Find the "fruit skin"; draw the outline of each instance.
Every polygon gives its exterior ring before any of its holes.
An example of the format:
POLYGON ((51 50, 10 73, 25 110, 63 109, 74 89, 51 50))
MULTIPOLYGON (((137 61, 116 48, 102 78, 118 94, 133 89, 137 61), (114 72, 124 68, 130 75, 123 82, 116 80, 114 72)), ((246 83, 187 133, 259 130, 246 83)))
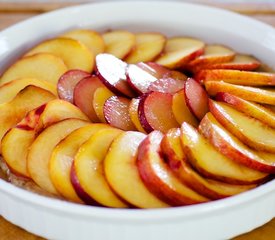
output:
POLYGON ((146 132, 143 128, 140 122, 138 114, 138 108, 140 100, 139 96, 138 98, 132 98, 129 106, 129 115, 132 122, 136 128, 139 132, 146 133, 146 132))
POLYGON ((103 88, 104 86, 97 76, 93 76, 82 79, 75 87, 74 90, 74 104, 82 110, 89 118, 92 122, 98 122, 100 121, 96 113, 93 105, 93 101, 94 95, 97 89, 99 88, 103 88))
POLYGON ((52 152, 55 146, 63 139, 69 134, 73 131, 85 125, 89 124, 89 122, 74 118, 66 119, 56 123, 48 127, 41 132, 35 139, 31 145, 27 157, 27 168, 30 175, 33 181, 43 189, 53 194, 59 195, 52 182, 51 181, 49 173, 49 163, 52 152))
POLYGON ((0 139, 2 140, 3 137, 10 128, 15 126, 19 122, 21 121, 27 112, 47 102, 56 98, 53 94, 48 91, 41 88, 30 85, 23 89, 10 101, 6 103, 0 105, 0 139))
POLYGON ((17 79, 24 78, 35 78, 35 79, 51 83, 55 85, 61 75, 65 73, 68 69, 62 59, 52 54, 48 53, 38 53, 31 56, 24 57, 20 59, 10 66, 3 74, 0 79, 0 85, 17 79))
POLYGON ((245 86, 237 85, 232 84, 220 81, 205 81, 204 83, 207 93, 211 96, 215 96, 219 92, 226 92, 232 94, 249 101, 252 101, 265 104, 275 105, 275 93, 274 89, 262 88, 245 86))
POLYGON ((59 98, 60 98, 69 102, 72 103, 74 102, 74 89, 78 82, 82 80, 84 78, 90 76, 90 73, 80 70, 73 69, 75 70, 70 70, 64 73, 59 79, 57 83, 58 94, 59 98))
POLYGON ((64 62, 69 70, 74 69, 78 69, 90 72, 94 69, 94 58, 93 54, 85 45, 78 41, 73 39, 58 37, 60 38, 55 38, 44 41, 39 44, 33 48, 28 52, 27 52, 25 56, 30 56, 35 54, 43 52, 49 53, 61 58, 64 62))
POLYGON ((261 155, 261 152, 256 152, 249 148, 235 137, 220 124, 214 117, 211 113, 208 113, 201 122, 199 127, 199 131, 209 140, 214 147, 224 155, 238 163, 246 166, 255 170, 267 173, 275 173, 275 155, 270 153, 270 156, 274 155, 273 156, 274 161, 270 160, 264 158, 267 156, 267 153, 261 155))
POLYGON ((219 199, 227 197, 238 194, 242 192, 253 188, 257 186, 256 184, 244 185, 239 185, 227 184, 222 182, 209 179, 205 178, 195 171, 189 163, 187 158, 183 151, 180 138, 180 128, 175 128, 169 130, 167 134, 166 133, 161 142, 161 149, 170 168, 177 177, 185 184, 194 190, 202 195, 207 197, 211 199, 219 199))
POLYGON ((218 92, 215 99, 218 101, 224 102, 235 108, 235 109, 244 113, 259 120, 264 123, 274 128, 275 128, 275 113, 267 107, 264 106, 250 101, 245 100, 232 94, 223 92, 218 92))
POLYGON ((139 175, 138 169, 136 165, 138 147, 141 142, 147 135, 137 132, 131 131, 126 132, 122 133, 113 141, 107 154, 104 161, 104 171, 107 179, 112 188, 116 193, 129 202, 134 206, 141 208, 159 208, 168 207, 168 205, 157 198, 148 190, 142 181, 139 175))
POLYGON ((68 200, 76 202, 83 203, 81 199, 77 195, 73 186, 71 182, 71 171, 73 161, 76 154, 81 145, 87 141, 91 136, 101 129, 110 128, 110 126, 102 123, 96 124, 90 124, 86 126, 80 128, 74 131, 61 141, 53 150, 49 164, 49 171, 51 180, 58 192, 68 200))
POLYGON ((226 103, 218 102, 211 100, 209 102, 209 107, 211 112, 214 116, 223 126, 244 143, 250 147, 257 150, 261 151, 265 151, 275 153, 275 145, 274 141, 275 135, 275 130, 269 126, 258 120, 237 110, 226 103))
POLYGON ((145 131, 149 133, 154 130, 158 130, 163 132, 167 132, 171 128, 179 126, 177 122, 174 117, 172 110, 172 95, 167 93, 155 92, 148 92, 140 97, 140 100, 138 108, 138 113, 140 122, 145 131))
POLYGON ((95 201, 99 204, 107 207, 111 207, 122 208, 129 207, 129 205, 119 198, 109 185, 106 179, 104 171, 104 160, 112 142, 122 131, 118 129, 113 128, 109 128, 100 130, 91 136, 91 138, 84 143, 80 148, 75 156, 73 164, 75 170, 75 174, 78 180, 80 185, 85 192, 95 201))
POLYGON ((163 137, 162 133, 158 131, 154 131, 145 138, 139 146, 138 151, 137 164, 141 178, 148 189, 159 198, 169 204, 173 206, 179 206, 192 204, 206 202, 209 200, 195 192, 179 181, 177 177, 173 173, 166 164, 164 159, 162 158, 162 154, 160 150, 160 144, 163 137))
POLYGON ((257 171, 235 162, 222 154, 205 138, 193 127, 187 123, 183 123, 181 127, 181 142, 183 146, 183 150, 187 157, 189 162, 199 173, 205 177, 224 182, 231 184, 250 184, 261 183, 266 180, 268 174, 257 171))

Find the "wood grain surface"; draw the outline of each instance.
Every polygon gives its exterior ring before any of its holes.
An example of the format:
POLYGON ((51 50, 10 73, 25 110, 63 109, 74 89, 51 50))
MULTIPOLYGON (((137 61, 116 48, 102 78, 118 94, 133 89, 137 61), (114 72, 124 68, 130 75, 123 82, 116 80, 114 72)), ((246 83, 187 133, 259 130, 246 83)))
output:
MULTIPOLYGON (((85 3, 85 1, 71 2, 61 2, 53 1, 40 3, 36 1, 28 2, 18 2, 14 3, 11 1, 0 1, 0 31, 9 26, 23 20, 42 13, 67 6, 85 3)), ((259 3, 250 3, 244 4, 243 1, 238 2, 238 1, 226 2, 210 0, 199 0, 191 1, 189 2, 196 2, 231 10, 238 12, 267 23, 275 27, 275 2, 273 3, 266 1, 262 1, 259 3)), ((10 223, 0 216, 0 240, 42 240, 43 238, 38 237, 10 223)), ((261 227, 250 232, 237 237, 233 240, 275 240, 275 218, 273 220, 261 227)), ((97 1, 88 1, 92 3, 97 1)))

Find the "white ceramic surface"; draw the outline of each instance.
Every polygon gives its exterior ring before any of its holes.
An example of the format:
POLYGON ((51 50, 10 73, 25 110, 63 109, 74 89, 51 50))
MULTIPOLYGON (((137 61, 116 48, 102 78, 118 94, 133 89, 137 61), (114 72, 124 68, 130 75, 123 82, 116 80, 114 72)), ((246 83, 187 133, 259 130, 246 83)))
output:
MULTIPOLYGON (((194 240, 201 239, 227 239, 253 229, 267 222, 275 216, 275 182, 272 181, 254 190, 226 199, 199 205, 158 210, 122 210, 83 206, 39 196, 18 188, 10 184, 0 180, 0 214, 7 219, 29 231, 49 239, 80 240, 88 239, 105 240, 145 240, 188 239, 194 240)), ((160 31, 169 36, 182 35, 197 37, 202 39, 209 43, 221 43, 231 47, 237 51, 247 53, 252 53, 264 62, 275 67, 275 30, 271 27, 251 19, 229 12, 203 6, 187 4, 176 2, 119 2, 110 3, 99 3, 79 6, 56 11, 36 17, 18 24, 0 33, 0 71, 33 44, 43 39, 49 38, 63 31, 74 28, 91 28, 99 31, 114 28, 121 28, 133 31, 160 31)))

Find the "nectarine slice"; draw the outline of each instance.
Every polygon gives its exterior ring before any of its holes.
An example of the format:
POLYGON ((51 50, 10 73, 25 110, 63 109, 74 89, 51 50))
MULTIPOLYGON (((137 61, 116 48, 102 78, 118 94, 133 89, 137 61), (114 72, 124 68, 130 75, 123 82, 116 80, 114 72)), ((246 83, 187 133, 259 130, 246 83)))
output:
POLYGON ((165 45, 163 54, 156 60, 157 63, 172 69, 182 67, 195 58, 199 56, 203 53, 205 44, 201 41, 197 39, 184 37, 176 37, 168 39, 165 45))
POLYGON ((210 100, 209 105, 210 111, 221 124, 227 129, 244 143, 254 149, 259 150, 271 152, 275 153, 275 141, 274 143, 275 135, 275 129, 254 118, 239 111, 229 105, 225 103, 210 100))
POLYGON ((30 175, 33 181, 39 186, 43 189, 53 194, 59 195, 50 178, 49 169, 49 162, 53 151, 56 145, 69 134, 73 131, 85 125, 89 124, 89 122, 78 119, 72 118, 70 119, 66 119, 56 123, 48 127, 39 134, 33 142, 29 148, 29 151, 27 157, 27 168, 30 175))
POLYGON ((198 203, 206 202, 209 200, 207 198, 199 194, 188 187, 184 184, 177 178, 161 156, 160 144, 163 137, 162 133, 158 131, 152 131, 141 143, 138 149, 137 164, 140 176, 148 189, 159 198, 163 201, 173 206, 177 206, 193 204, 198 203))
POLYGON ((104 170, 108 182, 114 190, 119 195, 128 202, 137 207, 142 208, 156 208, 167 207, 170 206, 160 200, 147 189, 140 177, 136 164, 137 157, 137 153, 139 145, 144 139, 146 135, 137 132, 129 131, 120 134, 112 143, 110 149, 107 154, 104 161, 104 170))
POLYGON ((10 128, 15 126, 25 115, 29 111, 51 100, 57 98, 53 94, 48 91, 41 88, 30 85, 20 91, 10 102, 4 103, 0 105, 0 139, 2 139, 4 135, 10 128))
POLYGON ((199 120, 201 120, 205 114, 209 111, 208 106, 208 96, 205 90, 198 82, 191 78, 184 82, 184 84, 185 102, 189 109, 194 115, 199 120))
POLYGON ((206 81, 204 84, 206 88, 207 92, 210 96, 214 96, 219 92, 226 92, 232 94, 249 101, 252 101, 265 104, 275 105, 275 90, 270 88, 262 88, 245 86, 237 85, 232 84, 220 81, 206 81))
POLYGON ((127 57, 125 58, 125 62, 130 63, 147 62, 152 61, 158 56, 160 55, 164 47, 166 41, 166 37, 160 33, 142 32, 140 33, 136 33, 135 36, 136 41, 134 47, 127 57))
POLYGON ((18 93, 21 90, 29 85, 31 85, 39 87, 49 91, 55 95, 57 96, 56 85, 52 84, 52 83, 41 80, 36 79, 32 78, 23 78, 19 79, 13 80, 4 84, 0 86, 0 104, 8 102, 12 100, 18 93))
POLYGON ((180 125, 184 122, 186 122, 196 127, 197 125, 198 127, 198 121, 194 115, 191 112, 188 107, 186 103, 184 89, 181 90, 177 92, 178 93, 173 94, 172 105, 172 109, 174 116, 176 120, 180 125))
POLYGON ((191 165, 204 176, 212 179, 221 181, 233 184, 250 184, 262 182, 266 178, 267 174, 255 170, 238 163, 231 159, 225 156, 216 149, 208 140, 198 133, 196 129, 187 123, 183 123, 181 127, 181 141, 183 145, 184 153, 186 154, 191 165))
POLYGON ((126 72, 126 70, 127 64, 114 56, 109 54, 100 54, 96 56, 96 73, 97 75, 106 87, 108 88, 113 92, 118 95, 123 95, 129 97, 133 97, 136 95, 135 93, 129 85, 127 81, 126 72))
POLYGON ((5 135, 2 140, 2 155, 6 162, 12 170, 14 172, 25 177, 29 177, 29 174, 27 170, 27 156, 28 150, 35 138, 42 130, 50 125, 63 119, 70 118, 77 118, 85 120, 89 120, 78 108, 71 104, 63 100, 55 99, 27 113, 27 115, 14 127, 9 130, 5 135), (13 146, 16 142, 16 152, 13 146))
POLYGON ((129 109, 129 115, 132 122, 135 126, 138 131, 143 133, 147 133, 146 132, 143 128, 140 122, 138 114, 138 108, 140 100, 140 98, 133 98, 130 103, 129 107, 128 111, 129 109))
POLYGON ((175 79, 176 78, 170 77, 165 77, 167 78, 162 78, 155 81, 149 84, 148 91, 156 91, 166 93, 170 93, 172 94, 177 92, 184 88, 184 81, 175 79))
POLYGON ((104 41, 102 37, 98 32, 87 29, 74 29, 76 30, 69 31, 62 34, 61 37, 69 38, 77 40, 84 44, 93 54, 95 56, 100 53, 104 52, 105 46, 105 45, 104 41))
POLYGON ((108 129, 103 129, 97 132, 91 136, 91 138, 80 147, 78 152, 75 157, 73 164, 77 178, 78 178, 80 185, 89 196, 101 205, 111 207, 122 208, 129 207, 126 203, 119 198, 109 185, 106 179, 104 171, 104 160, 112 142, 122 131, 114 128, 108 129))
POLYGON ((158 130, 163 132, 167 132, 171 128, 180 126, 177 122, 174 117, 172 109, 172 95, 167 93, 155 92, 150 92, 141 96, 140 101, 138 108, 139 119, 142 126, 146 132, 150 132, 154 130, 158 130))
POLYGON ((93 100, 95 91, 99 88, 104 86, 97 76, 90 76, 92 77, 87 77, 83 79, 75 86, 74 91, 74 104, 78 107, 89 117, 91 121, 95 122, 99 122, 99 120, 93 106, 93 100))
POLYGON ((248 101, 236 96, 229 93, 219 92, 216 96, 216 100, 224 102, 228 104, 237 110, 242 112, 249 116, 250 116, 257 119, 266 124, 274 128, 275 128, 275 113, 269 108, 251 101, 248 101))
POLYGON ((262 172, 271 173, 275 173, 275 155, 270 153, 269 157, 273 155, 273 159, 270 160, 268 157, 268 154, 261 155, 261 152, 256 152, 249 148, 249 147, 239 140, 231 133, 222 126, 215 118, 211 113, 208 113, 201 122, 199 128, 200 132, 208 139, 216 149, 229 158, 237 162, 246 166, 262 172))
POLYGON ((65 38, 56 38, 47 40, 39 44, 29 51, 26 55, 27 56, 33 55, 37 53, 44 53, 42 52, 50 53, 56 56, 61 58, 69 69, 78 69, 90 72, 93 70, 94 64, 94 56, 91 52, 85 45, 78 41, 73 39, 65 38))
POLYGON ((208 81, 222 81, 233 84, 249 86, 275 86, 275 74, 273 73, 257 72, 249 71, 245 71, 226 69, 204 69, 206 70, 201 70, 195 77, 197 81, 203 82, 208 81))
POLYGON ((74 103, 74 89, 78 82, 82 80, 83 78, 91 76, 89 75, 91 74, 82 70, 74 69, 75 70, 70 70, 64 73, 59 79, 57 83, 58 96, 62 99, 67 101, 71 103, 74 103))
POLYGON ((82 201, 78 196, 73 187, 70 178, 70 174, 72 163, 77 152, 81 145, 85 143, 93 134, 102 129, 110 127, 109 125, 98 123, 100 124, 91 124, 82 127, 76 130, 71 133, 60 142, 54 149, 50 159, 49 166, 49 171, 51 180, 58 192, 68 200, 81 203, 82 201))
POLYGON ((104 86, 103 87, 99 87, 94 91, 92 105, 97 117, 102 123, 106 123, 106 122, 103 110, 104 109, 104 105, 107 100, 108 99, 113 96, 114 96, 114 94, 104 86))
POLYGON ((118 58, 123 59, 128 55, 135 45, 136 40, 135 39, 135 35, 132 33, 128 31, 122 30, 113 30, 102 34, 102 37, 105 43, 106 49, 105 47, 105 52, 113 55, 117 57, 118 58))
POLYGON ((46 81, 53 84, 56 84, 59 78, 63 73, 67 71, 67 67, 61 58, 52 54, 46 53, 38 53, 31 56, 25 57, 20 59, 12 65, 5 71, 0 79, 0 83, 1 85, 10 81, 21 78, 37 78, 35 79, 46 81))
POLYGON ((211 199, 219 199, 238 194, 242 192, 256 187, 256 184, 246 185, 238 185, 228 184, 218 181, 208 179, 203 177, 191 167, 187 160, 182 148, 180 137, 180 128, 175 128, 170 130, 169 130, 162 140, 161 145, 161 149, 166 158, 171 169, 181 181, 191 188, 195 191, 211 199))
POLYGON ((108 123, 112 126, 126 131, 135 130, 137 130, 131 120, 129 113, 129 108, 130 102, 131 100, 127 98, 115 96, 112 96, 105 101, 103 109, 103 113, 106 121, 108 123))

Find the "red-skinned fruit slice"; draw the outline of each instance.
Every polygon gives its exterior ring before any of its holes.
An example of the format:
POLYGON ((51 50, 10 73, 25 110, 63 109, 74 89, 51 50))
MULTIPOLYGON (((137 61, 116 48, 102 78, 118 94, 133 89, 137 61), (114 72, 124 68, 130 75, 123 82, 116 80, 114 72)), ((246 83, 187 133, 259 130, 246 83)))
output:
POLYGON ((167 93, 155 92, 150 92, 141 96, 139 105, 138 109, 139 119, 142 126, 146 132, 150 132, 154 130, 158 130, 163 132, 167 132, 171 128, 179 126, 177 122, 174 117, 172 110, 172 95, 167 93))
POLYGON ((71 103, 75 102, 74 101, 74 89, 78 82, 84 78, 90 76, 90 73, 86 72, 82 70, 69 70, 60 77, 58 81, 57 86, 58 94, 59 98, 70 102, 71 103))
POLYGON ((185 185, 174 175, 172 171, 165 162, 161 155, 160 143, 163 137, 162 133, 158 131, 154 131, 145 138, 139 146, 138 152, 137 163, 138 169, 141 177, 143 181, 149 190, 159 198, 169 204, 173 206, 179 206, 205 202, 209 200, 208 199, 197 193, 185 185))
POLYGON ((211 143, 214 147, 224 155, 238 163, 259 171, 269 173, 273 173, 274 175, 275 169, 275 155, 271 153, 262 152, 254 151, 247 146, 239 140, 231 133, 222 126, 215 118, 211 113, 207 113, 207 114, 200 123, 199 130, 211 143))
POLYGON ((129 113, 129 109, 130 101, 132 100, 123 97, 113 96, 112 95, 104 104, 103 111, 106 122, 110 124, 110 125, 120 129, 128 131, 136 129, 134 125, 131 120, 129 113))
POLYGON ((238 185, 228 184, 218 181, 208 179, 203 177, 198 173, 194 170, 188 162, 182 148, 180 137, 180 128, 175 128, 169 130, 162 140, 161 145, 161 149, 167 160, 170 168, 177 177, 184 183, 195 191, 211 199, 218 199, 223 198, 234 195, 253 188, 257 186, 256 184, 244 185, 238 185))
POLYGON ((109 54, 100 54, 96 56, 96 73, 101 81, 103 82, 103 84, 113 92, 118 95, 123 95, 127 97, 134 97, 136 94, 131 88, 127 82, 126 71, 127 64, 114 56, 109 54))
POLYGON ((163 54, 156 60, 157 63, 172 69, 183 67, 189 62, 202 54, 204 50, 204 43, 201 41, 196 39, 183 37, 175 37, 167 40, 166 45, 165 45, 163 54))
POLYGON ((88 116, 91 121, 95 122, 99 122, 99 120, 95 112, 93 105, 93 100, 94 94, 96 90, 97 89, 101 87, 105 87, 102 83, 97 76, 91 76, 81 80, 75 87, 74 90, 74 104, 78 107, 88 116))
POLYGON ((107 179, 112 188, 118 194, 124 199, 135 206, 141 208, 159 208, 168 207, 168 205, 163 202, 150 192, 148 188, 147 189, 140 177, 136 163, 137 157, 138 146, 147 135, 138 132, 128 131, 120 134, 112 143, 110 149, 107 154, 104 161, 104 171, 107 179))
POLYGON ((149 62, 143 63, 145 62, 141 62, 136 64, 137 66, 145 71, 151 75, 158 79, 163 78, 165 76, 170 74, 171 70, 161 65, 154 62, 149 62))
POLYGON ((191 78, 190 78, 185 82, 184 87, 185 99, 186 103, 190 110, 198 120, 201 120, 208 111, 208 98, 207 94, 205 90, 198 82, 191 78))
POLYGON ((143 133, 147 133, 146 132, 143 128, 140 122, 138 114, 138 105, 139 107, 140 98, 133 98, 130 103, 129 108, 129 114, 132 122, 135 126, 138 131, 143 133))
POLYGON ((261 183, 266 180, 267 180, 268 174, 249 168, 243 165, 238 163, 222 154, 205 138, 193 127, 186 123, 181 124, 181 142, 183 146, 184 153, 186 154, 188 161, 200 174, 208 178, 232 184, 248 184, 261 183))
POLYGON ((184 81, 175 79, 171 77, 165 77, 167 78, 162 78, 156 81, 152 82, 148 88, 148 91, 154 91, 166 93, 171 93, 171 94, 175 93, 184 88, 184 81))

